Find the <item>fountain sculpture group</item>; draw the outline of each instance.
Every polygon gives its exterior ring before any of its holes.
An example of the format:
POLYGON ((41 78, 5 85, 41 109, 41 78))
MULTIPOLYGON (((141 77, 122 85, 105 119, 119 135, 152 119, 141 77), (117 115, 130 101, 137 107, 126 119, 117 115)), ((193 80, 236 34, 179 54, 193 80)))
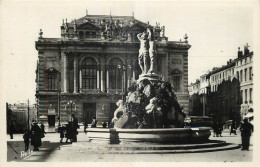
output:
POLYGON ((207 140, 210 135, 210 128, 198 128, 194 129, 190 128, 184 128, 184 120, 185 114, 183 113, 176 96, 170 83, 162 80, 162 78, 157 74, 156 59, 157 56, 156 51, 156 44, 151 30, 147 29, 146 31, 137 35, 137 36, 140 41, 140 46, 138 59, 139 61, 139 65, 142 71, 141 75, 139 75, 139 79, 128 88, 128 94, 124 103, 121 99, 117 103, 118 107, 114 113, 114 116, 111 122, 113 127, 109 129, 91 129, 87 130, 89 139, 94 139, 101 138, 102 134, 110 134, 104 138, 108 138, 111 144, 118 144, 121 140, 138 141, 161 142, 172 142, 189 140, 207 140))
POLYGON ((182 111, 175 94, 173 93, 171 84, 165 81, 162 81, 156 70, 156 56, 155 43, 152 32, 148 29, 146 31, 137 35, 138 39, 139 39, 141 44, 139 52, 139 64, 142 71, 137 82, 132 84, 128 89, 128 96, 124 105, 122 99, 117 102, 118 107, 114 114, 114 118, 112 119, 112 123, 115 128, 141 129, 150 128, 180 128, 184 126, 184 119, 185 115, 182 111))

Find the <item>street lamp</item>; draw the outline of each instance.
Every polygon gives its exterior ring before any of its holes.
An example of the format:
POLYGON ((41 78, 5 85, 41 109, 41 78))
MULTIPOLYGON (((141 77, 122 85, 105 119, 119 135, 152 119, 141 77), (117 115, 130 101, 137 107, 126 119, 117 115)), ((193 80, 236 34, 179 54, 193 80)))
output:
POLYGON ((67 104, 68 107, 70 107, 70 115, 69 115, 71 122, 72 120, 72 116, 71 118, 72 112, 73 105, 75 105, 75 112, 76 110, 76 106, 75 101, 74 103, 71 99, 67 104))

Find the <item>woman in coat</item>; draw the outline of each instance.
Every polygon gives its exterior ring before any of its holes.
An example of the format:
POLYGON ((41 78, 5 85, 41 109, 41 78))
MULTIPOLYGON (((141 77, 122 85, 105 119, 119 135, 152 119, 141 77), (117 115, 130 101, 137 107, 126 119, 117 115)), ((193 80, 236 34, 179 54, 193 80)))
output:
POLYGON ((38 126, 36 122, 35 122, 32 127, 31 130, 30 135, 31 133, 31 145, 35 146, 34 147, 34 151, 38 151, 40 146, 42 145, 41 136, 41 130, 39 126, 38 126))

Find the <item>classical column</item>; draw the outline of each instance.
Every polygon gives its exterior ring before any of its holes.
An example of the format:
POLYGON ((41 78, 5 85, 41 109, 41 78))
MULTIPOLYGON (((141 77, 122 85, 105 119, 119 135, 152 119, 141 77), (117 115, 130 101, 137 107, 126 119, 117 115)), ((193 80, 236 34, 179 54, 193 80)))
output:
POLYGON ((106 80, 107 86, 106 84, 107 92, 108 94, 109 92, 109 71, 107 69, 106 73, 106 77, 107 81, 106 80))
POLYGON ((102 69, 101 72, 101 92, 105 92, 105 86, 104 83, 105 85, 104 81, 105 83, 104 78, 104 73, 102 69))
POLYGON ((73 63, 74 67, 74 92, 72 93, 78 93, 78 64, 77 57, 74 57, 74 65, 73 63))
POLYGON ((133 80, 135 80, 135 71, 133 69, 133 80))
POLYGON ((79 75, 79 84, 80 88, 79 89, 81 94, 82 92, 82 70, 80 68, 79 75))
POLYGON ((123 79, 122 92, 123 94, 126 90, 126 70, 123 70, 123 79))
POLYGON ((132 72, 131 66, 128 66, 127 71, 127 88, 130 87, 131 83, 131 70, 132 72))
POLYGON ((99 70, 97 70, 97 87, 98 91, 100 87, 99 84, 99 70))
POLYGON ((64 57, 63 56, 64 61, 63 59, 64 66, 63 64, 64 70, 63 68, 64 72, 63 70, 64 74, 63 81, 64 89, 64 93, 67 93, 68 91, 69 82, 68 79, 68 69, 67 71, 68 65, 68 57, 66 53, 63 53, 64 57))

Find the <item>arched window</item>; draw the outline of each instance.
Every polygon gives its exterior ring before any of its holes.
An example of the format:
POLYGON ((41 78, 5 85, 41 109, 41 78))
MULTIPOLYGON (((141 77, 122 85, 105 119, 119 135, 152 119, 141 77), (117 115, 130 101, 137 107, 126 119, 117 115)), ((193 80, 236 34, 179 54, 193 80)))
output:
POLYGON ((112 89, 122 89, 122 82, 123 76, 122 78, 123 73, 122 68, 123 64, 121 60, 117 58, 114 58, 109 61, 109 88, 112 89))
POLYGON ((86 58, 81 62, 82 78, 82 89, 96 89, 97 85, 97 65, 96 61, 92 58, 88 58, 90 57, 86 58))

